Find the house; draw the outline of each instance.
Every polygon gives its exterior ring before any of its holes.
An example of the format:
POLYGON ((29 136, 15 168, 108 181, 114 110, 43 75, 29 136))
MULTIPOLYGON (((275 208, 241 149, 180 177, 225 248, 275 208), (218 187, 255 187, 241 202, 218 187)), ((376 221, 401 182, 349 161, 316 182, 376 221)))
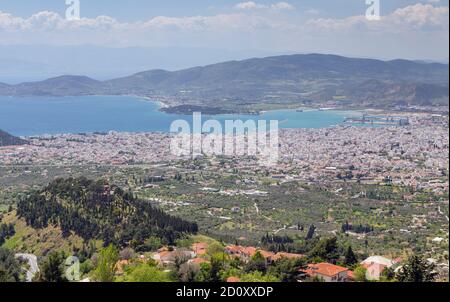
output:
POLYGON ((365 269, 366 267, 366 279, 369 280, 379 280, 382 275, 383 271, 387 268, 389 268, 396 264, 396 261, 380 256, 371 256, 361 262, 361 264, 365 269))
POLYGON ((158 263, 162 265, 165 265, 174 263, 175 259, 175 257, 172 251, 164 250, 163 251, 159 251, 159 252, 153 255, 152 259, 156 261, 158 263))
POLYGON ((316 264, 309 264, 305 270, 301 271, 311 278, 317 278, 321 279, 325 282, 345 282, 349 281, 348 275, 349 269, 339 266, 328 263, 320 263, 316 264))
POLYGON ((243 247, 236 245, 230 245, 225 247, 225 252, 229 255, 235 257, 241 257, 241 255, 243 251, 243 247))
POLYGON ((265 258, 267 262, 269 262, 273 261, 272 258, 276 255, 272 252, 271 252, 263 250, 258 250, 259 253, 265 258))
POLYGON ((208 244, 206 243, 202 242, 200 243, 194 243, 191 247, 195 254, 198 255, 205 255, 207 252, 208 244))
POLYGON ((162 249, 155 254, 153 255, 152 259, 156 261, 158 264, 163 265, 169 265, 174 264, 176 260, 178 257, 182 257, 187 259, 191 259, 195 257, 195 253, 193 251, 178 249, 180 250, 171 251, 162 249))
POLYGON ((230 245, 226 247, 225 248, 225 252, 230 256, 239 258, 243 261, 249 261, 251 257, 252 257, 258 252, 260 252, 263 257, 269 260, 272 255, 273 257, 273 253, 260 250, 254 247, 246 247, 235 245, 230 245))

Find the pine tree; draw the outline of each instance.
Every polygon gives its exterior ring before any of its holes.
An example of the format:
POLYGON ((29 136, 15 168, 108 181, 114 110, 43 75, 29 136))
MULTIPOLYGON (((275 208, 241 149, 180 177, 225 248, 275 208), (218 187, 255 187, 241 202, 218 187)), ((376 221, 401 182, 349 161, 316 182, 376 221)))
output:
POLYGON ((347 250, 345 255, 345 259, 344 261, 345 265, 350 266, 351 266, 357 263, 357 258, 353 251, 351 246, 349 246, 347 250))
POLYGON ((67 281, 64 275, 64 256, 62 253, 54 252, 47 257, 46 261, 42 264, 40 273, 37 279, 42 282, 62 282, 67 281))
POLYGON ((308 230, 306 237, 306 240, 312 239, 314 235, 315 231, 315 229, 316 229, 314 225, 311 225, 308 230))
POLYGON ((435 265, 427 262, 426 260, 416 255, 412 255, 399 271, 397 275, 397 279, 401 282, 433 282, 438 274, 434 271, 435 265))

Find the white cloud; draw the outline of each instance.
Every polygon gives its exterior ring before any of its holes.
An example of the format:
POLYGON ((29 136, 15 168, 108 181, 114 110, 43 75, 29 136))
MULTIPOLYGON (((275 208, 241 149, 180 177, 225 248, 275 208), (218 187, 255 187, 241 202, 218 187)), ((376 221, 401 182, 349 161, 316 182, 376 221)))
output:
POLYGON ((0 30, 9 31, 48 31, 55 30, 78 29, 105 29, 123 26, 126 24, 121 24, 116 20, 108 16, 99 16, 92 19, 84 18, 77 20, 70 21, 63 18, 58 14, 54 12, 46 11, 39 12, 27 18, 14 17, 13 15, 0 11, 0 30))
POLYGON ((235 8, 237 9, 244 10, 248 10, 264 8, 267 6, 259 4, 258 4, 252 1, 247 1, 249 2, 244 2, 236 4, 235 8))
POLYGON ((194 16, 180 17, 158 16, 148 20, 126 23, 107 16, 70 21, 53 12, 43 11, 26 18, 17 17, 0 11, 0 44, 37 44, 68 45, 91 44, 107 46, 185 46, 250 49, 263 49, 267 51, 331 52, 350 54, 358 51, 370 56, 370 51, 403 52, 410 52, 416 55, 420 53, 433 53, 429 57, 447 57, 448 45, 448 22, 449 10, 447 6, 438 7, 430 4, 417 4, 398 9, 382 17, 380 21, 368 21, 363 15, 337 19, 325 19, 316 17, 316 11, 307 12, 309 17, 299 11, 296 15, 273 13, 277 10, 288 10, 290 5, 277 3, 257 9, 261 4, 251 2, 242 2, 241 10, 230 13, 207 16, 194 16), (371 44, 375 36, 378 42, 374 45, 371 44), (384 42, 390 47, 378 47, 384 42), (354 47, 357 43, 359 50, 354 47))
POLYGON ((262 4, 257 3, 253 1, 247 1, 249 2, 244 2, 236 4, 234 8, 241 10, 250 10, 263 9, 284 10, 294 10, 295 8, 292 4, 285 2, 280 2, 268 5, 262 4))
POLYGON ((383 33, 396 32, 405 32, 417 30, 444 30, 448 31, 449 25, 448 21, 449 15, 449 7, 435 7, 429 4, 418 4, 413 5, 398 9, 386 16, 382 16, 379 21, 368 21, 365 16, 354 16, 341 19, 313 19, 307 22, 308 25, 319 30, 335 31, 350 30, 357 30, 378 31, 383 33))
POLYGON ((271 7, 272 9, 283 10, 294 10, 295 8, 292 4, 285 2, 277 2, 279 3, 272 4, 271 7))

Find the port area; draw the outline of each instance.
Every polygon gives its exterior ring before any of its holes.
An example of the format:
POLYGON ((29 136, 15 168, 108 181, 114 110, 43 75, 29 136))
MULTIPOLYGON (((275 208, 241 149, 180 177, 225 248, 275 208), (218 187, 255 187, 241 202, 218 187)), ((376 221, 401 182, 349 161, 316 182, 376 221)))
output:
POLYGON ((409 118, 407 117, 402 116, 380 115, 375 115, 377 116, 364 114, 363 116, 358 118, 352 117, 347 118, 343 121, 346 123, 359 124, 382 125, 401 126, 406 126, 410 124, 409 118))

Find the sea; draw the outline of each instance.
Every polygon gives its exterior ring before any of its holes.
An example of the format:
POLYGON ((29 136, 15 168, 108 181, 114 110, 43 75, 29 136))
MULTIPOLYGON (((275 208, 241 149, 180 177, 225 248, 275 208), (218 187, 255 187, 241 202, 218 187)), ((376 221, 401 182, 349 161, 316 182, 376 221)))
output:
MULTIPOLYGON (((0 96, 0 129, 16 136, 34 136, 73 133, 87 133, 115 131, 120 132, 169 132, 171 124, 176 120, 185 120, 192 126, 193 115, 170 114, 160 111, 162 105, 157 102, 137 97, 127 96, 87 96, 65 97, 14 97, 0 96)), ((226 120, 258 121, 263 120, 277 120, 280 128, 321 128, 332 127, 343 123, 345 119, 356 112, 333 110, 306 110, 276 110, 264 112, 259 115, 231 114, 208 116, 202 116, 203 122, 209 119, 215 119, 223 125, 226 120)))

